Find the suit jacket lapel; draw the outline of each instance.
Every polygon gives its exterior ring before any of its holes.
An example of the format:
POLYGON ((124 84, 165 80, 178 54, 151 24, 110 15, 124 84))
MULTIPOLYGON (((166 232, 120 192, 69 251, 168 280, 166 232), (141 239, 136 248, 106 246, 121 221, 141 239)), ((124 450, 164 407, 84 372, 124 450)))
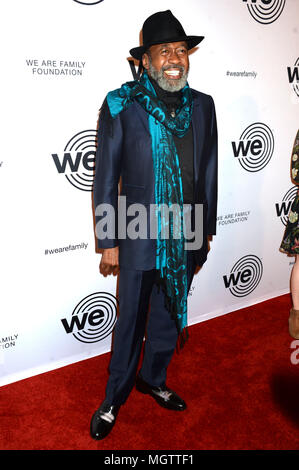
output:
POLYGON ((148 121, 148 113, 144 110, 140 104, 136 102, 136 111, 140 118, 140 120, 142 123, 147 134, 150 135, 148 121))

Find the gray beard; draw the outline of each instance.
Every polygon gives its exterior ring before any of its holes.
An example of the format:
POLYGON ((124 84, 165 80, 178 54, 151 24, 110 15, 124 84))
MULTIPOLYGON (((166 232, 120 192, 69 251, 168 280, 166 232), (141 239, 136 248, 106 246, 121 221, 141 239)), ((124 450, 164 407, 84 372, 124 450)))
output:
POLYGON ((181 66, 169 67, 162 67, 160 71, 156 71, 158 70, 152 65, 151 57, 149 55, 149 67, 148 72, 149 70, 150 75, 158 84, 162 89, 166 91, 173 92, 178 91, 185 87, 187 83, 188 72, 185 72, 185 68, 181 66), (183 71, 183 74, 181 78, 176 80, 166 79, 163 72, 169 68, 174 68, 176 67, 183 71))

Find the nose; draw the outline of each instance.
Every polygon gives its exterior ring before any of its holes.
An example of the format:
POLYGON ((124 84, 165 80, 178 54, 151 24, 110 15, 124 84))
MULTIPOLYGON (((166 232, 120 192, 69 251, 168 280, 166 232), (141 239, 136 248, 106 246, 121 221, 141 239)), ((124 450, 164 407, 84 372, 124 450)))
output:
POLYGON ((176 51, 174 50, 172 50, 169 56, 168 61, 171 64, 176 64, 180 63, 180 59, 176 51))

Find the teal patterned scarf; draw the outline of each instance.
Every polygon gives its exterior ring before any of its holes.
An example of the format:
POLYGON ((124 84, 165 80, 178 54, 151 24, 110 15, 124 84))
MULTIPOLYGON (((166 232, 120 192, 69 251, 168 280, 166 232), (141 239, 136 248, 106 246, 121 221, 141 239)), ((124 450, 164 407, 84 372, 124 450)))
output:
POLYGON ((168 309, 174 318, 183 343, 186 337, 187 315, 187 254, 184 248, 183 203, 182 179, 178 156, 174 141, 173 136, 183 137, 188 130, 191 123, 193 104, 192 95, 188 83, 182 90, 182 99, 180 107, 176 111, 176 117, 171 117, 164 103, 158 99, 154 88, 150 81, 146 70, 139 81, 126 82, 121 88, 108 93, 107 101, 111 116, 115 118, 120 112, 126 109, 136 100, 148 114, 149 129, 151 134, 153 163, 155 179, 155 200, 156 208, 161 208, 157 212, 156 268, 159 272, 162 286, 164 291, 168 309), (174 203, 180 208, 179 217, 172 216, 171 207, 174 203), (169 208, 169 218, 163 207, 169 208), (168 229, 169 237, 162 235, 167 233, 168 229))

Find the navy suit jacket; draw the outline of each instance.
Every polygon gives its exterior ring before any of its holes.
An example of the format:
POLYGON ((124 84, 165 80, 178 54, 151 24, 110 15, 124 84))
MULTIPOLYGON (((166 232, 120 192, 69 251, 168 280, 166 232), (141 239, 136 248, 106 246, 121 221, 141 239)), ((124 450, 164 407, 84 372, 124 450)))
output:
MULTIPOLYGON (((140 203, 147 207, 155 202, 153 161, 152 156, 151 139, 148 123, 148 113, 136 101, 129 108, 121 112, 113 121, 113 135, 110 134, 108 126, 104 124, 100 114, 94 184, 94 197, 95 219, 96 224, 102 218, 96 214, 97 205, 105 203, 112 205, 117 216, 119 183, 121 179, 121 187, 120 194, 126 197, 127 206, 134 203, 140 203)), ((194 202, 203 204, 203 246, 195 252, 196 264, 200 266, 207 260, 207 234, 212 235, 216 233, 217 187, 217 127, 214 103, 212 97, 206 94, 192 90, 194 105, 192 119, 194 146, 194 202)), ((127 238, 121 239, 116 236, 112 238, 97 239, 98 248, 103 249, 119 246, 119 260, 120 266, 129 267, 133 269, 147 270, 155 268, 155 259, 156 247, 155 240, 148 237, 144 239, 138 238, 134 240, 127 238)), ((130 222, 129 216, 126 223, 130 222)))

